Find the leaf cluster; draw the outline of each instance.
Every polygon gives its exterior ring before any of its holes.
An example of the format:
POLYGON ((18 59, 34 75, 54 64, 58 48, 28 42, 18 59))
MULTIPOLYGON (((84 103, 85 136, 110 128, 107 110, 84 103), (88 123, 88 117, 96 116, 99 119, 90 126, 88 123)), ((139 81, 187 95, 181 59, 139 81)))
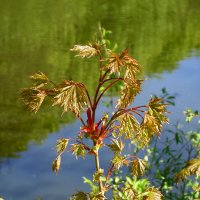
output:
POLYGON ((57 141, 56 148, 57 156, 55 160, 53 161, 52 165, 52 169, 55 173, 59 173, 58 172, 60 168, 61 160, 61 155, 63 154, 67 147, 69 140, 70 139, 62 138, 61 139, 57 141))
POLYGON ((62 107, 63 107, 63 113, 69 111, 71 111, 77 116, 81 115, 80 114, 88 104, 88 100, 87 93, 85 86, 81 83, 68 80, 56 85, 53 81, 49 80, 45 74, 41 72, 39 72, 29 77, 32 81, 33 79, 33 86, 29 88, 26 88, 22 89, 20 95, 22 100, 30 111, 34 111, 36 113, 39 109, 43 102, 46 96, 50 97, 52 100, 52 105, 58 105, 62 107), (53 87, 49 88, 49 83, 53 84, 53 87), (44 87, 47 86, 48 84, 48 87, 44 87))
POLYGON ((149 200, 160 200, 162 199, 162 195, 160 191, 156 188, 150 185, 147 179, 140 179, 132 178, 128 176, 126 176, 126 179, 122 187, 114 189, 117 191, 115 191, 114 200, 144 200, 142 199, 149 200))
POLYGON ((183 181, 185 180, 187 176, 196 175, 194 176, 200 177, 200 157, 196 157, 198 158, 195 158, 191 160, 188 161, 186 165, 176 176, 176 180, 177 182, 181 180, 183 181))
MULTIPOLYGON (((122 155, 125 144, 125 140, 129 140, 139 147, 145 147, 149 142, 151 138, 155 135, 159 136, 161 132, 163 123, 168 123, 166 107, 168 105, 163 103, 162 99, 156 97, 150 99, 147 105, 131 107, 136 96, 141 90, 142 80, 138 78, 141 68, 138 62, 129 54, 128 49, 123 50, 121 53, 116 53, 107 48, 106 44, 102 40, 84 45, 76 45, 70 50, 76 53, 76 56, 83 58, 97 57, 99 66, 99 80, 93 97, 90 96, 84 84, 79 82, 75 82, 72 80, 65 80, 57 85, 42 72, 36 73, 30 77, 33 83, 32 87, 21 90, 21 98, 30 111, 37 112, 44 101, 45 97, 51 98, 52 102, 52 106, 58 105, 63 109, 63 113, 70 111, 81 121, 82 125, 81 130, 77 136, 76 143, 72 144, 69 149, 76 157, 81 156, 84 158, 87 153, 94 156, 96 161, 96 171, 93 176, 94 180, 99 186, 99 190, 89 194, 90 199, 105 199, 104 192, 109 188, 108 181, 113 172, 119 169, 124 165, 131 166, 133 176, 138 177, 143 175, 147 164, 145 160, 130 155, 126 156, 122 155), (96 110, 101 99, 110 88, 119 83, 122 83, 122 87, 119 92, 120 96, 116 103, 115 109, 113 113, 110 117, 107 113, 98 121, 96 121, 96 110), (106 146, 115 154, 110 162, 110 167, 105 178, 104 173, 100 168, 98 153, 99 149, 106 146), (81 115, 84 110, 86 112, 87 120, 82 119, 81 115), (83 139, 91 140, 93 145, 88 145, 83 139), (102 180, 103 176, 106 180, 102 180)), ((57 173, 60 168, 61 156, 68 146, 69 139, 62 138, 58 140, 56 146, 57 156, 52 165, 53 171, 57 173)), ((155 199, 159 199, 159 192, 152 188, 145 191, 149 199, 152 195, 155 199)), ((84 199, 88 196, 81 192, 77 192, 72 199, 84 199)), ((130 188, 131 199, 134 199, 134 192, 130 188)), ((101 38, 105 39, 103 34, 101 38)))

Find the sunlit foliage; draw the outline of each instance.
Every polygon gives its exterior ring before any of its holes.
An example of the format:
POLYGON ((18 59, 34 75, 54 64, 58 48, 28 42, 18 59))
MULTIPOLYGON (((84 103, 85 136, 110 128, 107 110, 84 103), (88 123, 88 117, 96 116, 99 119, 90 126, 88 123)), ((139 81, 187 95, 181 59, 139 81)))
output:
MULTIPOLYGON (((60 170, 61 156, 65 150, 70 151, 78 158, 79 156, 85 158, 86 154, 95 156, 96 171, 93 175, 94 180, 98 185, 98 191, 89 194, 90 199, 105 199, 105 192, 113 185, 109 185, 109 180, 114 171, 118 170, 124 166, 129 166, 134 177, 141 177, 144 173, 148 162, 135 156, 127 155, 123 155, 123 151, 125 144, 125 140, 133 141, 136 146, 143 147, 147 145, 151 138, 155 135, 159 136, 161 132, 163 123, 167 123, 166 110, 167 105, 162 102, 162 99, 156 98, 151 98, 147 104, 142 106, 132 107, 132 104, 135 97, 141 90, 142 80, 137 77, 141 67, 138 62, 129 54, 127 49, 119 53, 112 52, 101 39, 95 43, 90 43, 86 45, 76 45, 70 50, 75 52, 78 57, 85 58, 96 57, 98 61, 99 71, 99 80, 93 97, 90 95, 86 86, 82 83, 69 80, 64 80, 61 84, 56 84, 43 73, 39 72, 30 77, 33 82, 33 86, 22 90, 21 95, 22 99, 29 110, 37 112, 46 96, 52 99, 52 106, 57 105, 61 107, 64 113, 70 111, 81 121, 82 125, 76 139, 63 138, 57 141, 56 147, 57 153, 57 157, 53 162, 52 169, 56 173, 60 170), (120 97, 112 114, 106 113, 100 119, 96 119, 96 110, 102 97, 117 83, 121 83, 124 87, 119 91, 120 97), (110 166, 107 170, 107 175, 103 173, 106 171, 100 168, 99 157, 99 149, 106 147, 107 145, 113 153, 113 157, 110 161, 110 166), (84 111, 87 118, 85 121, 81 116, 84 111), (92 143, 84 142, 89 139, 92 143)), ((148 195, 147 199, 159 199, 160 195, 157 189, 149 188, 146 192, 148 195)), ((78 192, 73 198, 86 198, 83 193, 78 192)), ((131 189, 130 198, 133 199, 134 193, 131 189)))

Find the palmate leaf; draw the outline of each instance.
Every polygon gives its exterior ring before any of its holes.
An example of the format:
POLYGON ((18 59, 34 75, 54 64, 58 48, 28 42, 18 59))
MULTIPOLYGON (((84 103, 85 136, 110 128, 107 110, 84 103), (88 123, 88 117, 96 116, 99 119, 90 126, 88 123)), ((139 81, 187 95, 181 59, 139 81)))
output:
POLYGON ((118 73, 119 76, 120 74, 122 65, 123 67, 124 65, 124 64, 122 60, 120 58, 121 56, 114 53, 111 53, 111 56, 107 59, 108 63, 109 64, 105 66, 107 67, 105 68, 110 69, 110 73, 112 74, 113 73, 118 73))
POLYGON ((87 100, 87 95, 85 86, 81 83, 77 83, 73 81, 64 81, 64 82, 56 87, 56 90, 58 94, 54 97, 54 101, 53 105, 59 105, 63 107, 63 112, 71 111, 75 113, 77 117, 78 116, 79 116, 81 111, 87 104, 88 98, 87 100))
POLYGON ((144 160, 138 158, 138 159, 133 160, 132 163, 131 167, 132 171, 132 174, 135 176, 142 176, 144 174, 146 166, 147 166, 147 162, 144 160))
MULTIPOLYGON (((122 191, 123 195, 122 194, 123 198, 123 199, 127 199, 127 200, 131 199, 132 200, 140 200, 138 197, 138 193, 132 186, 128 186, 123 188, 122 187, 122 191)), ((118 199, 121 200, 121 199, 122 198, 118 199)))
POLYGON ((132 141, 139 146, 141 148, 143 148, 148 145, 148 144, 150 140, 154 134, 155 133, 150 132, 145 126, 141 125, 140 128, 139 132, 135 134, 137 135, 136 136, 134 140, 132 141))
POLYGON ((150 140, 154 135, 155 133, 158 137, 162 131, 163 123, 168 123, 168 120, 166 116, 164 115, 167 113, 166 108, 167 105, 162 103, 162 99, 156 98, 149 100, 148 109, 144 114, 144 118, 141 123, 139 131, 136 136, 136 140, 135 140, 139 145, 139 146, 143 147, 148 144, 150 140))
POLYGON ((125 49, 123 52, 123 59, 122 57, 124 64, 125 62, 126 67, 126 71, 125 80, 126 78, 127 77, 132 79, 133 78, 134 78, 137 73, 141 71, 140 68, 140 66, 138 62, 128 54, 128 49, 125 49))
POLYGON ((56 146, 57 154, 60 154, 65 151, 65 150, 68 144, 69 140, 70 139, 63 138, 59 140, 57 140, 56 146))
POLYGON ((32 111, 36 113, 39 109, 41 105, 44 100, 44 99, 47 95, 47 92, 45 90, 34 88, 24 88, 26 89, 22 89, 20 94, 21 98, 21 99, 24 103, 27 106, 28 110, 32 111))
POLYGON ((96 193, 92 192, 88 195, 90 196, 89 200, 105 200, 105 196, 101 193, 96 193))
POLYGON ((49 83, 49 80, 47 76, 42 72, 37 72, 39 73, 36 73, 30 76, 30 78, 33 82, 35 87, 39 88, 42 87, 48 83, 49 83))
POLYGON ((134 133, 136 134, 139 130, 139 123, 136 118, 129 113, 126 113, 122 115, 117 118, 117 120, 120 124, 119 132, 119 136, 125 135, 125 139, 133 139, 134 137, 134 133))
POLYGON ((108 145, 113 152, 118 154, 121 153, 124 147, 124 143, 120 140, 114 139, 112 139, 112 144, 110 144, 108 145))
POLYGON ((198 158, 195 158, 187 162, 186 167, 179 172, 176 176, 176 180, 177 182, 181 180, 183 181, 185 180, 187 176, 194 175, 198 176, 199 178, 200 174, 200 157, 196 157, 198 158))
POLYGON ((115 169, 119 169, 120 168, 124 165, 128 166, 129 162, 130 161, 126 160, 127 159, 123 156, 119 155, 116 154, 112 160, 111 161, 111 162, 114 166, 115 169))
POLYGON ((150 99, 148 106, 148 110, 149 114, 155 117, 160 123, 160 124, 164 123, 168 123, 168 119, 165 115, 167 112, 166 108, 168 104, 164 104, 162 101, 164 100, 160 98, 155 97, 157 98, 154 98, 150 99))
POLYGON ((158 136, 160 133, 162 125, 159 120, 155 117, 151 115, 147 112, 146 112, 144 116, 144 119, 142 123, 142 126, 145 127, 145 128, 148 132, 148 134, 150 137, 154 135, 155 132, 158 136))
POLYGON ((100 50, 100 47, 102 47, 98 44, 90 44, 86 45, 76 45, 71 49, 69 50, 77 52, 77 55, 75 55, 83 58, 87 57, 88 58, 89 58, 98 54, 100 50))
POLYGON ((139 130, 136 134, 136 136, 134 142, 138 144, 141 148, 145 147, 149 143, 150 139, 154 136, 155 133, 158 137, 159 136, 162 129, 162 124, 158 119, 153 116, 152 116, 147 112, 145 112, 144 118, 140 125, 140 129, 139 130))
POLYGON ((195 187, 193 187, 193 190, 196 192, 200 192, 200 185, 199 185, 195 187))
POLYGON ((78 156, 82 156, 84 159, 85 155, 85 148, 83 144, 72 144, 71 146, 71 150, 72 152, 76 157, 77 160, 78 156))
POLYGON ((145 190, 145 192, 149 193, 145 196, 145 200, 162 200, 162 194, 157 188, 153 187, 150 187, 145 190))
POLYGON ((122 53, 118 55, 114 53, 111 53, 111 56, 107 59, 108 63, 106 66, 107 69, 110 69, 110 73, 118 73, 116 74, 120 75, 122 69, 121 69, 123 66, 126 67, 127 72, 126 73, 125 78, 128 77, 130 78, 131 77, 127 75, 129 74, 130 76, 130 72, 133 76, 133 73, 135 78, 135 74, 139 72, 140 70, 140 68, 138 62, 134 59, 128 54, 128 49, 125 49, 122 53))
POLYGON ((120 109, 125 108, 132 103, 135 97, 141 90, 141 85, 143 81, 141 80, 136 80, 126 79, 125 82, 125 84, 121 91, 120 90, 121 96, 120 98, 117 102, 117 106, 116 107, 120 109))

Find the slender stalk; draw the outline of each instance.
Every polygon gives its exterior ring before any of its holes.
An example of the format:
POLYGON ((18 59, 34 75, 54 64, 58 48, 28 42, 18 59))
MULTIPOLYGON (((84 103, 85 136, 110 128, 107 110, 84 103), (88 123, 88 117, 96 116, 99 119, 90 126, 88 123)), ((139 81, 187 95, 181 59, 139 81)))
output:
POLYGON ((106 82, 112 80, 120 80, 118 79, 123 80, 125 79, 123 78, 110 78, 105 80, 100 84, 102 85, 106 82))
POLYGON ((121 115, 123 115, 123 114, 131 111, 132 112, 133 112, 138 115, 143 119, 143 116, 138 113, 137 111, 143 112, 143 110, 137 110, 140 108, 144 108, 148 106, 143 105, 145 106, 140 106, 128 109, 122 109, 115 112, 115 113, 108 122, 105 127, 106 130, 108 127, 112 122, 112 121, 121 115))
POLYGON ((106 181, 108 181, 108 180, 112 174, 113 173, 114 165, 113 163, 108 170, 106 177, 106 181))
POLYGON ((99 63, 100 75, 99 80, 100 84, 102 80, 102 73, 103 69, 102 62, 102 56, 100 52, 99 53, 99 63))
POLYGON ((101 83, 99 81, 99 83, 96 90, 94 98, 93 104, 91 108, 92 108, 92 119, 94 123, 95 121, 95 114, 97 105, 96 101, 100 87, 101 87, 101 83))
POLYGON ((48 81, 51 83, 55 86, 57 85, 51 80, 48 81))
POLYGON ((99 101, 106 91, 116 83, 121 80, 123 80, 123 78, 119 78, 109 84, 103 91, 98 98, 96 102, 97 105, 99 101))
MULTIPOLYGON (((94 155, 95 159, 96 168, 96 172, 99 172, 100 170, 99 158, 99 154, 98 150, 96 150, 96 154, 94 155)), ((99 192, 103 195, 104 195, 103 186, 102 182, 100 177, 99 176, 98 184, 99 188, 99 192)))
POLYGON ((82 120, 82 116, 81 118, 80 116, 78 117, 81 122, 83 125, 83 126, 87 126, 86 125, 83 119, 82 120))
POLYGON ((110 69, 107 69, 107 70, 104 74, 102 78, 103 81, 106 76, 110 71, 110 69))
POLYGON ((91 109, 92 107, 92 102, 88 91, 87 90, 86 88, 86 92, 90 105, 91 109))

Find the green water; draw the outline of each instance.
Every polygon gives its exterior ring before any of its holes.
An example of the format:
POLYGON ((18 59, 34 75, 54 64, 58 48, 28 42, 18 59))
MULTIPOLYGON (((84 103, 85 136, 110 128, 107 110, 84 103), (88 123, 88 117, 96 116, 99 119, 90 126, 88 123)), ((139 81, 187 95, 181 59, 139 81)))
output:
POLYGON ((0 158, 14 157, 18 156, 18 152, 26 151, 28 143, 32 141, 39 143, 43 142, 50 132, 59 130, 60 125, 74 120, 70 114, 60 118, 61 111, 58 109, 50 109, 45 105, 36 116, 27 112, 21 104, 18 99, 20 89, 29 85, 28 76, 33 73, 39 70, 44 72, 56 82, 60 80, 72 78, 83 82, 88 86, 90 91, 95 87, 95 78, 97 75, 97 67, 89 60, 84 61, 74 58, 74 55, 68 50, 75 44, 84 44, 94 38, 94 34, 100 22, 103 27, 113 32, 109 37, 112 43, 117 43, 119 52, 125 48, 128 47, 132 55, 140 62, 143 67, 143 74, 152 77, 167 72, 173 72, 177 67, 177 62, 193 54, 199 55, 200 45, 200 28, 199 24, 200 20, 200 1, 196 0, 126 0, 117 0, 113 1, 101 0, 97 1, 91 0, 23 0, 8 0, 6 1, 0 0, 0 59, 0 128, 0 158))

